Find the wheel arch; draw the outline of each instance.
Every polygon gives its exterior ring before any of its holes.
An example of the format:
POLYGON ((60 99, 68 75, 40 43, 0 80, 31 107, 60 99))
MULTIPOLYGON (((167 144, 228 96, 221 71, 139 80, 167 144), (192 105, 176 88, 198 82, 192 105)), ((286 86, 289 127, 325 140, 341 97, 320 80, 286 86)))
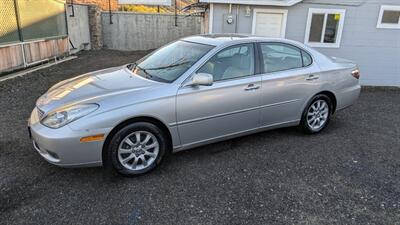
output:
POLYGON ((315 95, 314 96, 321 94, 325 95, 332 101, 332 105, 333 109, 332 108, 332 113, 333 115, 336 111, 337 107, 337 99, 334 93, 330 91, 324 90, 326 91, 322 91, 318 93, 315 95))
POLYGON ((311 102, 314 97, 321 94, 325 95, 332 101, 332 105, 333 109, 332 108, 332 113, 333 115, 336 111, 337 107, 337 100, 336 96, 333 92, 326 90, 322 91, 321 91, 311 96, 304 104, 302 108, 302 113, 304 113, 304 112, 308 106, 311 102))
POLYGON ((172 151, 173 146, 172 145, 172 136, 170 131, 166 125, 160 120, 154 117, 148 116, 139 116, 137 117, 133 117, 125 120, 121 122, 113 128, 107 136, 103 144, 102 151, 102 157, 103 165, 104 165, 106 154, 106 150, 111 140, 116 133, 124 127, 130 124, 137 122, 145 122, 150 123, 156 126, 162 130, 165 134, 167 136, 168 144, 168 151, 172 151))

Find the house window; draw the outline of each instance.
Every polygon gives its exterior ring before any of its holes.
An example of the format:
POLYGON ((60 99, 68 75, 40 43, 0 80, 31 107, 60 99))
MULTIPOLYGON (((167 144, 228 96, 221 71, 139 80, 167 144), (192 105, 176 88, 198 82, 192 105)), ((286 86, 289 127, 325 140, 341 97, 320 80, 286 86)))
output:
POLYGON ((397 6, 383 5, 380 10, 379 17, 378 21, 377 28, 396 29, 400 29, 400 6, 397 6))
POLYGON ((341 39, 344 21, 345 15, 345 10, 339 9, 314 9, 312 7, 309 11, 306 30, 305 40, 305 44, 314 47, 322 47, 339 48, 340 46, 341 39))

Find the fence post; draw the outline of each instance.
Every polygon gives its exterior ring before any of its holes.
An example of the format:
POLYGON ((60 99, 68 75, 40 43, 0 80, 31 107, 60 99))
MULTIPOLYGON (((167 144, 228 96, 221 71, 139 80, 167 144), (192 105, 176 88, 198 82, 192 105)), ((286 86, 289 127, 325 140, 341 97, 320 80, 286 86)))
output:
POLYGON ((111 1, 112 0, 109 0, 108 4, 109 2, 109 23, 112 24, 113 24, 112 17, 111 1))
POLYGON ((19 12, 18 9, 18 5, 17 0, 14 0, 14 6, 16 19, 17 25, 17 27, 19 39, 21 42, 21 50, 23 61, 23 66, 26 67, 28 66, 25 53, 24 45, 24 41, 21 29, 20 20, 19 12))
POLYGON ((74 1, 72 0, 70 1, 71 11, 72 9, 70 17, 74 17, 75 16, 74 5, 74 1))
POLYGON ((23 38, 21 31, 20 20, 18 8, 18 5, 17 0, 13 0, 14 2, 15 15, 16 15, 17 28, 20 41, 22 42, 24 41, 23 38))

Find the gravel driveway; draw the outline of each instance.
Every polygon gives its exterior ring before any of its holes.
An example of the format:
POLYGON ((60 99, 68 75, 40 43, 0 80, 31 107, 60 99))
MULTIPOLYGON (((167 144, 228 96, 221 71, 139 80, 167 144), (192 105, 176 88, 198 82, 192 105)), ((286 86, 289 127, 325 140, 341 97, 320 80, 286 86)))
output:
POLYGON ((89 51, 81 54, 77 59, 35 72, 29 75, 0 83, 0 224, 172 224, 228 224, 400 224, 400 89, 364 89, 357 104, 335 115, 328 129, 318 135, 311 136, 303 134, 295 128, 288 128, 251 135, 174 154, 154 172, 137 178, 126 178, 111 175, 101 168, 77 169, 65 169, 50 165, 41 158, 32 147, 26 131, 26 121, 38 97, 52 85, 61 80, 87 72, 133 61, 141 57, 144 52, 89 51))

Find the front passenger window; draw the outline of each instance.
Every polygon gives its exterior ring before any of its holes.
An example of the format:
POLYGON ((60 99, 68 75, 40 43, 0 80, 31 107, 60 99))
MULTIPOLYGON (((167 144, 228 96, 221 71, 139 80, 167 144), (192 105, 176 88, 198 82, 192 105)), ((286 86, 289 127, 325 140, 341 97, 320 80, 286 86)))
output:
POLYGON ((215 81, 223 80, 252 75, 254 74, 254 49, 253 44, 244 44, 240 45, 236 45, 228 48, 221 51, 215 55, 205 64, 196 72, 198 73, 207 73, 213 75, 214 82, 215 81))
POLYGON ((301 52, 298 48, 287 44, 281 43, 261 43, 261 49, 262 53, 264 62, 264 72, 268 73, 286 70, 292 69, 299 68, 303 67, 303 61, 301 52))

